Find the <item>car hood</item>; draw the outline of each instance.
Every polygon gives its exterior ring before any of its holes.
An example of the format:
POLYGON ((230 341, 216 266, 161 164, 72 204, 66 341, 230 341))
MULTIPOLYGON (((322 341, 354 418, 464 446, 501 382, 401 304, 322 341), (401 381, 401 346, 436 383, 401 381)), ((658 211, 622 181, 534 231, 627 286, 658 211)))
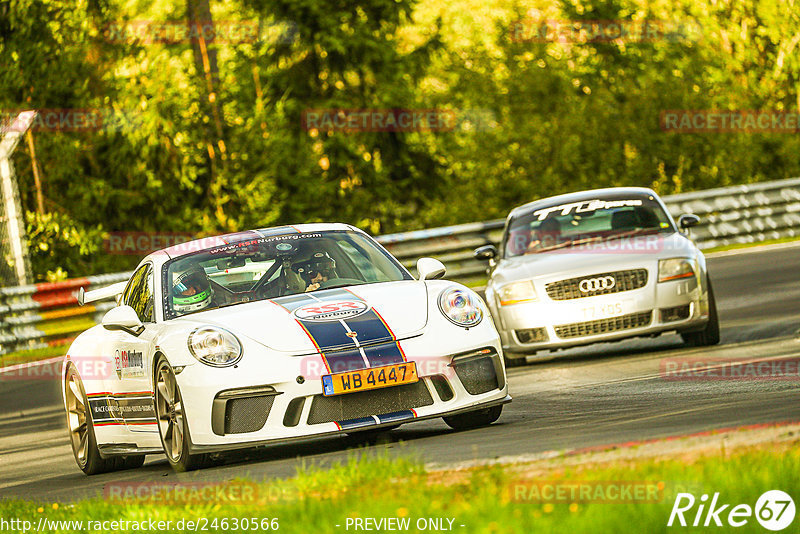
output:
POLYGON ((551 276, 555 273, 563 273, 567 277, 570 272, 592 273, 647 266, 660 259, 674 257, 694 257, 698 252, 694 244, 680 233, 645 236, 642 241, 612 249, 564 249, 548 252, 515 257, 501 260, 491 276, 493 284, 501 284, 516 280, 533 279, 542 276, 551 276))
POLYGON ((174 321, 218 326, 251 339, 273 350, 293 354, 308 354, 354 347, 354 338, 347 335, 348 331, 356 333, 355 339, 363 346, 407 338, 420 334, 427 324, 428 300, 426 285, 417 281, 400 281, 360 285, 345 289, 333 289, 241 304, 187 315, 174 321))

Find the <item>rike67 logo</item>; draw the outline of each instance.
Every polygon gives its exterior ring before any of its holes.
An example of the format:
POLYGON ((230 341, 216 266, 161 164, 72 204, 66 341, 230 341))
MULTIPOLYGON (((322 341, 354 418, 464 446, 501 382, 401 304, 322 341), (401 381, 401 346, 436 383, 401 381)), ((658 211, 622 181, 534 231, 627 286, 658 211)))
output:
POLYGON ((753 516, 763 528, 773 531, 780 531, 792 524, 796 513, 795 503, 788 494, 780 490, 770 490, 760 496, 753 507, 747 504, 738 504, 734 506, 720 501, 720 493, 714 493, 712 499, 708 503, 709 495, 703 494, 698 501, 691 493, 679 493, 676 498, 666 526, 673 526, 677 519, 677 524, 686 527, 691 520, 691 526, 698 527, 721 526, 728 526, 736 528, 746 525, 753 516))

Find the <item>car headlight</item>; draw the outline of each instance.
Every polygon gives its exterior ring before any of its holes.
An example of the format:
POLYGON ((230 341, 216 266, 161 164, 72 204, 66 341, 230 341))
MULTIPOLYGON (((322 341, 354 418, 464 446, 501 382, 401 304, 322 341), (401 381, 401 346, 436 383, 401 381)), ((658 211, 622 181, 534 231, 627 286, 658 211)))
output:
POLYGON ((498 292, 499 301, 501 306, 506 306, 526 302, 536 301, 538 298, 532 281, 521 281, 508 284, 501 287, 498 292))
POLYGON ((214 326, 203 326, 193 331, 188 337, 188 347, 192 355, 201 362, 207 365, 218 367, 226 367, 238 363, 242 356, 242 346, 237 337, 229 331, 214 326))
POLYGON ((694 267, 690 259, 684 258, 671 258, 667 259, 659 260, 658 277, 658 282, 662 282, 686 278, 690 278, 695 276, 694 267))
POLYGON ((453 287, 444 290, 440 295, 438 301, 439 307, 444 316, 449 320, 458 326, 467 327, 475 326, 480 323, 484 315, 481 303, 478 298, 471 293, 460 288, 453 287))

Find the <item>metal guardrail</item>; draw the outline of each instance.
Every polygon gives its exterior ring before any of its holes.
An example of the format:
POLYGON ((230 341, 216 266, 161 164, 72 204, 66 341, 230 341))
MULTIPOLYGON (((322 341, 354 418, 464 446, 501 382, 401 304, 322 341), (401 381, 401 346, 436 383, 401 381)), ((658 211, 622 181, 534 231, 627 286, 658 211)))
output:
MULTIPOLYGON (((701 224, 692 228, 692 236, 702 249, 739 243, 754 243, 777 238, 800 236, 800 178, 715 189, 663 197, 673 217, 687 212, 701 216, 701 224)), ((113 302, 99 302, 92 306, 78 307, 76 296, 79 287, 96 288, 127 279, 131 272, 93 276, 56 283, 0 288, 0 355, 16 351, 59 346, 69 343, 78 333, 98 323, 104 312, 113 306, 113 302)), ((448 267, 448 278, 465 281, 485 276, 486 263, 473 259, 472 250, 486 244, 500 244, 505 220, 497 220, 379 236, 377 240, 413 271, 417 257, 430 256, 441 260, 448 267)))
POLYGON ((101 287, 130 278, 131 272, 123 272, 68 280, 61 282, 8 287, 0 288, 0 355, 22 350, 31 350, 62 346, 71 342, 76 334, 99 323, 104 313, 115 305, 114 302, 100 302, 95 305, 79 306, 76 295, 80 288, 101 287))

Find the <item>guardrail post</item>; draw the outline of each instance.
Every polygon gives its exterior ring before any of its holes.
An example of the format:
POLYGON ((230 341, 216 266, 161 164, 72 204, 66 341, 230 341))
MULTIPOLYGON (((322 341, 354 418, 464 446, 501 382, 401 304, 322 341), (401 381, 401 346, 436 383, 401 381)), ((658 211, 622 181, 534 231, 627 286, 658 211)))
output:
POLYGON ((0 192, 2 196, 2 209, 0 213, 0 219, 4 222, 2 231, 3 235, 3 255, 5 259, 5 265, 0 271, 3 285, 26 285, 30 278, 30 267, 28 259, 27 242, 25 235, 24 215, 21 205, 11 157, 19 141, 30 127, 36 115, 34 111, 21 112, 16 118, 9 121, 0 131, 0 192))

